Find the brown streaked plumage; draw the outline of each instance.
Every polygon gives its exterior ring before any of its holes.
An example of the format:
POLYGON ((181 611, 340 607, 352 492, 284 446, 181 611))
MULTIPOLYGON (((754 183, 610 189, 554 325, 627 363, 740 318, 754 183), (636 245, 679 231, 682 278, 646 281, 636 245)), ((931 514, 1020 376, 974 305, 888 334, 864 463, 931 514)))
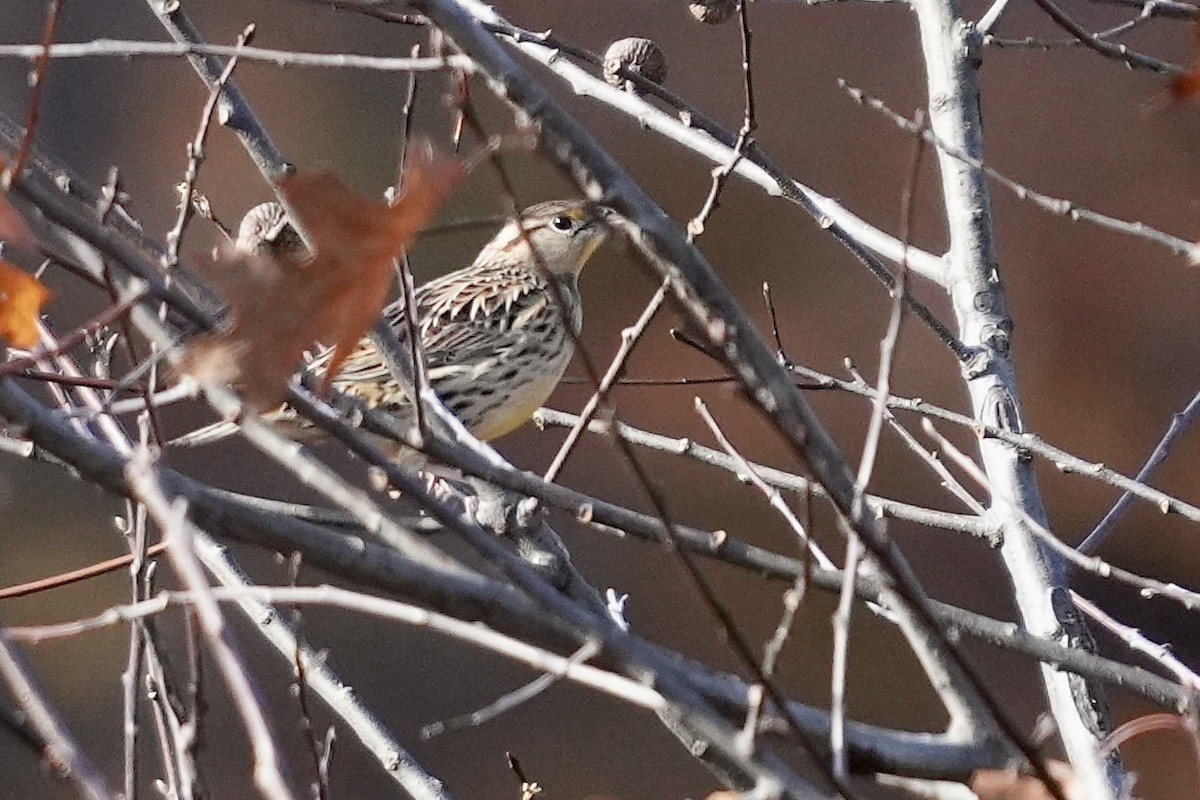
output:
MULTIPOLYGON (((582 306, 577 280, 582 267, 610 232, 606 221, 613 212, 603 206, 579 199, 541 203, 522 211, 520 226, 514 220, 503 227, 469 266, 432 280, 415 290, 419 334, 432 388, 472 434, 484 440, 500 437, 524 423, 549 396, 558 383, 573 353, 573 332, 577 335, 582 325, 582 306)), ((373 342, 364 337, 332 382, 335 388, 411 423, 411 402, 385 366, 373 342)), ((248 212, 239 232, 239 249, 297 247, 299 240, 275 204, 264 204, 248 212)), ((199 445, 225 437, 236 430, 234 423, 217 423, 175 440, 178 444, 199 445)), ((403 299, 384 308, 385 319, 406 339, 403 299)), ((332 354, 323 349, 308 366, 319 375, 332 354)), ((267 415, 278 422, 299 422, 288 408, 267 415)))

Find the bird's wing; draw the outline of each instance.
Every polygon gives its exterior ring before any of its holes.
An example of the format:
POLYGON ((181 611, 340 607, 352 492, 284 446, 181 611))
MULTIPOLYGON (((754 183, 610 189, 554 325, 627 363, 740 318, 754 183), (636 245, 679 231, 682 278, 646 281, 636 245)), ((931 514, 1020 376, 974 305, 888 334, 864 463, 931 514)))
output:
POLYGON ((482 272, 471 269, 459 271, 427 283, 418 290, 416 299, 421 322, 419 331, 427 363, 433 368, 473 361, 488 350, 502 348, 508 338, 547 310, 549 299, 543 291, 545 283, 527 270, 513 268, 482 272))
MULTIPOLYGON (((334 385, 341 388, 351 384, 384 382, 390 379, 390 374, 378 353, 377 347, 369 338, 364 337, 357 344, 345 360, 334 381, 334 385)), ((308 366, 315 374, 322 375, 332 355, 332 348, 323 348, 308 366)))
MULTIPOLYGON (((502 344, 498 336, 524 326, 550 309, 548 296, 539 291, 545 284, 526 269, 499 269, 482 272, 472 267, 434 279, 417 289, 415 299, 420 320, 419 333, 428 366, 432 369, 472 360, 474 355, 502 344)), ((335 380, 335 385, 342 389, 357 384, 388 381, 391 377, 373 342, 365 336, 347 358, 335 380)), ((405 305, 402 298, 384 308, 385 319, 403 340, 407 339, 404 323, 405 305)), ((308 368, 321 375, 332 356, 332 348, 321 348, 309 362, 308 368)))

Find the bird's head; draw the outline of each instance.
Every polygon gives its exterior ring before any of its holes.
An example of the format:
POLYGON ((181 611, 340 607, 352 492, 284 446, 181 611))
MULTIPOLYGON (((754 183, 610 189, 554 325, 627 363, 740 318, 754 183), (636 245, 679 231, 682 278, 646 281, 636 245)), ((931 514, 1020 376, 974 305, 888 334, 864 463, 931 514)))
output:
POLYGON ((586 200, 556 200, 533 205, 524 210, 519 221, 510 221, 480 253, 476 263, 486 260, 535 265, 539 262, 550 274, 562 277, 577 276, 590 257, 605 240, 611 231, 610 222, 615 212, 605 206, 586 200), (532 259, 529 254, 530 243, 536 251, 537 257, 532 259))

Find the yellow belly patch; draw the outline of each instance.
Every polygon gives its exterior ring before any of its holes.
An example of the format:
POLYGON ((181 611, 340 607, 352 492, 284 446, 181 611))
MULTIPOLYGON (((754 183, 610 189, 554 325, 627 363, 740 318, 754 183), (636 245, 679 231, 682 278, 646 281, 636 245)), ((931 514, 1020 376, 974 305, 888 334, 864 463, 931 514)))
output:
POLYGON ((549 374, 524 384, 517 389, 503 406, 482 419, 473 432, 477 438, 486 441, 500 437, 518 428, 530 419, 534 411, 542 405, 550 396, 561 378, 561 371, 557 374, 549 374))

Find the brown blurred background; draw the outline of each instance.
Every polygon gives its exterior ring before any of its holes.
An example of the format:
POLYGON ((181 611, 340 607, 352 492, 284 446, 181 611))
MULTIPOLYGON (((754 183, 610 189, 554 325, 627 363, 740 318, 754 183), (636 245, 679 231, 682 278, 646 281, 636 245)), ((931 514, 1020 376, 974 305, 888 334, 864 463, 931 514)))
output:
MULTIPOLYGON (((1133 474, 1197 386, 1196 269, 1159 246, 1054 216, 997 189, 993 197, 1001 265, 1016 326, 1015 353, 1027 427, 1073 452, 1133 474)), ((518 788, 502 757, 510 749, 553 797, 699 797, 716 786, 651 716, 565 685, 482 727, 420 742, 419 726, 478 708, 533 677, 523 669, 430 635, 331 611, 310 611, 304 631, 427 767, 459 797, 513 797, 518 788)), ((988 48, 982 73, 986 155, 991 165, 1036 189, 1189 238, 1197 226, 1198 106, 1155 109, 1166 80, 1075 48, 1040 51, 988 48)), ((900 6, 761 2, 752 5, 760 143, 791 174, 886 229, 897 232, 914 143, 880 115, 854 104, 836 84, 840 77, 910 115, 925 99, 913 17, 900 6)), ((799 210, 735 179, 699 244, 749 312, 765 323, 760 286, 771 283, 789 356, 799 363, 841 375, 849 357, 872 378, 890 303, 876 281, 799 210)), ((49 70, 38 133, 44 144, 94 182, 118 165, 132 211, 156 237, 165 233, 206 92, 182 60, 55 61, 49 70)), ((394 180, 404 74, 288 69, 244 62, 236 77, 289 158, 300 166, 332 169, 365 192, 379 193, 394 180)), ((684 2, 503 1, 498 9, 514 22, 601 51, 615 38, 639 34, 659 41, 671 63, 667 85, 734 130, 742 118, 737 26, 706 27, 691 20, 684 2)), ((111 523, 122 503, 47 466, 0 460, 0 586, 31 579, 124 552, 111 523)), ((668 555, 658 547, 605 537, 560 516, 555 521, 594 584, 631 593, 630 618, 636 630, 724 668, 735 664, 715 625, 668 555)), ((209 42, 229 44, 248 21, 257 23, 257 46, 404 56, 421 33, 298 1, 211 2, 184 4, 209 42)), ((81 741, 117 783, 121 748, 119 675, 125 661, 125 631, 114 630, 36 647, 30 655, 81 741)), ((859 614, 854 627, 850 705, 856 719, 935 730, 943 716, 896 633, 859 614)), ((552 88, 657 200, 681 221, 697 213, 709 185, 709 165, 593 103, 575 99, 549 76, 552 88)), ((648 452, 680 520, 791 553, 791 538, 758 496, 714 471, 648 452)), ((1014 614, 1003 568, 985 545, 945 533, 891 524, 933 596, 1003 618, 1014 614)), ((601 254, 583 276, 586 345, 606 361, 656 285, 618 245, 601 254)), ((1197 531, 1140 504, 1101 553, 1114 563, 1163 580, 1200 585, 1197 531)), ((928 332, 909 320, 901 344, 893 391, 967 410, 955 363, 928 332)), ((830 597, 811 594, 785 656, 780 679, 799 699, 824 703, 828 693, 830 597)), ((228 224, 269 193, 231 134, 215 129, 198 185, 228 224)), ((235 442, 168 458, 178 468, 232 489, 305 499, 281 473, 235 442)), ((1192 663, 1200 661, 1195 622, 1176 607, 1082 579, 1079 588, 1192 663)), ((1160 732, 1133 742, 1125 750, 1145 798, 1191 798, 1200 779, 1183 740, 1160 732)), ((135 0, 65 4, 56 40, 166 39, 146 7, 135 0)), ((615 394, 622 419, 659 432, 713 443, 692 409, 694 387, 626 387, 615 394)), ((1081 539, 1116 498, 1114 490, 1039 464, 1054 531, 1070 543, 1081 539)), ((245 745, 212 683, 213 708, 201 761, 212 797, 251 797, 245 745)), ((5 623, 49 622, 95 612, 127 596, 124 575, 0 605, 5 623)), ((647 501, 607 444, 592 437, 561 479, 590 493, 642 509, 647 501)), ((781 588, 715 565, 709 570, 753 640, 764 639, 777 619, 781 588)), ((676 316, 663 314, 631 362, 631 378, 713 375, 718 369, 665 335, 676 316)), ((293 777, 309 774, 284 669, 267 649, 242 636, 268 690, 293 777)), ((959 511, 913 458, 886 436, 874 491, 959 511)), ((699 391, 746 454, 795 469, 761 423, 728 388, 699 391)), ((1033 664, 989 649, 973 648, 1002 697, 1031 728, 1042 702, 1033 664)), ((20 745, 0 735, 0 797, 67 797, 20 745)), ((396 796, 343 731, 333 765, 333 796, 364 798, 396 796)), ((491 230, 426 237, 412 255, 419 280, 465 263, 491 230)), ((869 409, 859 400, 820 393, 809 396, 850 458, 857 458, 869 409)), ((508 156, 522 204, 575 192, 536 156, 508 156)), ((936 253, 946 246, 931 155, 919 183, 913 240, 936 253)), ((1191 62, 1191 30, 1182 22, 1158 22, 1139 30, 1129 42, 1182 64, 1191 62)), ((1200 465, 1194 433, 1183 440, 1153 483, 1194 502, 1200 465)), ((450 125, 444 76, 422 77, 415 128, 444 142, 450 125)), ((544 470, 563 434, 531 428, 499 443, 518 467, 544 470)), ((481 169, 450 202, 444 218, 502 211, 494 178, 481 169)), ((4 43, 38 42, 44 3, 0 0, 4 43)), ((0 112, 25 119, 27 64, 0 60, 0 112)), ((1064 37, 1032 9, 1012 9, 998 30, 1004 36, 1064 37)), ((76 283, 51 273, 59 293, 48 314, 62 328, 83 318, 76 283)), ((1069 11, 1097 30, 1124 20, 1118 8, 1074 1, 1069 11)), ((237 549, 263 582, 283 581, 284 572, 271 556, 237 549)), ((216 237, 198 221, 185 241, 185 254, 202 260, 216 237)), ((588 395, 579 384, 562 387, 552 405, 576 411, 588 395)), ((480 85, 474 94, 498 128, 506 119, 480 85)), ((1120 720, 1150 710, 1113 692, 1120 720)), ((170 414, 178 431, 205 418, 198 408, 170 414)), ((817 537, 841 553, 827 516, 818 515, 817 537)), ((919 285, 918 292, 950 320, 939 290, 919 285)), ((322 449, 356 479, 362 467, 322 449)), ((967 3, 967 16, 977 19, 987 4, 967 3)))

